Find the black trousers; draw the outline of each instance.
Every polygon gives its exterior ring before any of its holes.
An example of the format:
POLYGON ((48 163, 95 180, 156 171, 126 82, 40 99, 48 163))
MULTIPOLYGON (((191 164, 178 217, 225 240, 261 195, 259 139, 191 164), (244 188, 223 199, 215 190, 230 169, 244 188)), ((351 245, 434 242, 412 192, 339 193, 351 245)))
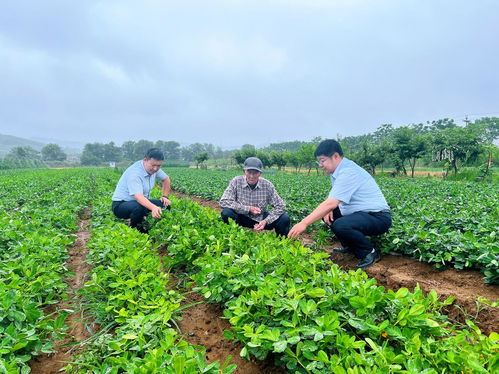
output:
POLYGON ((365 236, 373 236, 382 234, 388 231, 392 223, 390 212, 358 212, 344 216, 342 216, 338 207, 333 212, 334 221, 330 227, 333 232, 341 243, 343 247, 348 247, 354 254, 357 258, 363 258, 372 251, 373 246, 365 236))
MULTIPOLYGON (((254 220, 243 214, 239 214, 232 209, 228 208, 223 208, 221 215, 223 221, 227 224, 229 218, 234 220, 238 225, 245 227, 253 228, 258 222, 254 220)), ((275 229, 276 235, 287 236, 290 228, 290 219, 287 213, 283 213, 279 218, 270 224, 265 225, 265 230, 270 230, 275 229)), ((268 212, 263 212, 264 220, 269 214, 268 212)))
MULTIPOLYGON (((127 219, 130 218, 130 226, 135 228, 140 225, 143 221, 145 216, 151 211, 140 204, 135 200, 130 201, 112 201, 112 210, 116 217, 123 219, 127 219)), ((160 200, 156 199, 147 199, 152 203, 163 208, 164 206, 160 200)), ((166 209, 170 209, 169 205, 166 209)))

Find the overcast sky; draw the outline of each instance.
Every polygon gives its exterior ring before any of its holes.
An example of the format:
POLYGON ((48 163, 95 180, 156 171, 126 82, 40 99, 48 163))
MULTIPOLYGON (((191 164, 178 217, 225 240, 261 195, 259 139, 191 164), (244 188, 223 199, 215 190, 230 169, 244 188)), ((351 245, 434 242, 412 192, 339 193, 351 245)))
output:
POLYGON ((259 145, 290 140, 309 140, 316 136, 330 137, 358 135, 373 131, 384 122, 399 126, 447 117, 455 118, 460 124, 465 117, 499 116, 499 1, 379 0, 205 0, 193 1, 140 0, 71 1, 65 0, 0 0, 0 133, 24 137, 86 142, 114 142, 120 145, 125 140, 175 140, 185 144, 204 142, 231 148, 247 143, 259 145))

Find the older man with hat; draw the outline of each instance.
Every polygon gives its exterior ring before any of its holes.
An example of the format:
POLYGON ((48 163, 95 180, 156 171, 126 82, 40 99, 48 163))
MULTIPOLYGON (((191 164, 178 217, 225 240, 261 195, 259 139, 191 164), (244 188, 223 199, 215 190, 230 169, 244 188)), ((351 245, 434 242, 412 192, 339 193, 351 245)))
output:
POLYGON ((221 216, 224 222, 228 223, 229 218, 233 220, 238 224, 244 227, 250 227, 257 231, 275 229, 276 234, 282 236, 287 236, 290 226, 290 219, 285 210, 285 205, 282 199, 278 194, 273 184, 264 178, 261 178, 263 167, 261 160, 255 157, 250 157, 245 160, 243 169, 244 175, 237 176, 230 181, 229 185, 223 194, 220 200, 220 205, 222 208, 221 216), (269 205, 273 208, 270 212, 266 210, 269 205))

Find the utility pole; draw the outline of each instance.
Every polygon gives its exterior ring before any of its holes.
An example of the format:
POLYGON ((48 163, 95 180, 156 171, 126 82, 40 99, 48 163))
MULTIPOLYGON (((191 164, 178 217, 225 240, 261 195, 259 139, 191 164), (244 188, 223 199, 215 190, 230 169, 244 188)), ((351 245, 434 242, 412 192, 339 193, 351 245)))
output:
POLYGON ((467 115, 466 115, 464 120, 463 120, 466 125, 467 127, 468 125, 471 121, 469 120, 467 115))

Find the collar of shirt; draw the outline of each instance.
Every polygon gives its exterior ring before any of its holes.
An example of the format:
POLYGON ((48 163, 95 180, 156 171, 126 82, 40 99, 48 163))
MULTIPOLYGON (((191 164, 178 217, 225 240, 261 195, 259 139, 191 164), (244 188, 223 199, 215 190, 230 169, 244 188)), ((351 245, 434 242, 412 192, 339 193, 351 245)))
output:
POLYGON ((258 188, 260 188, 260 181, 259 179, 256 185, 253 189, 251 187, 247 181, 248 180, 244 179, 244 183, 243 188, 249 188, 250 190, 254 190, 258 188))
POLYGON ((331 178, 335 180, 338 175, 339 171, 346 165, 349 160, 345 157, 342 158, 342 159, 335 170, 331 175, 331 178))

